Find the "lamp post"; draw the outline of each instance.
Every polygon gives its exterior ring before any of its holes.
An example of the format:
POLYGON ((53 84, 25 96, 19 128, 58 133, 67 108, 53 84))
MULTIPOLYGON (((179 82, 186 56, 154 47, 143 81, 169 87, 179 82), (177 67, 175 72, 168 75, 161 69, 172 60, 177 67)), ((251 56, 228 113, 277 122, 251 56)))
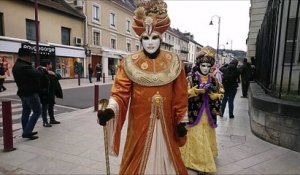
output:
POLYGON ((223 64, 224 62, 224 53, 226 48, 224 44, 220 44, 219 47, 219 51, 220 49, 221 51, 221 59, 219 61, 219 65, 220 63, 223 64), (220 47, 223 46, 223 49, 220 47), (223 50, 221 50, 221 49, 222 49, 223 50))
POLYGON ((217 15, 213 15, 211 18, 211 20, 209 24, 209 25, 213 25, 213 18, 216 17, 218 18, 218 28, 217 43, 217 55, 216 60, 219 61, 219 55, 218 57, 219 47, 219 43, 220 33, 220 29, 221 17, 217 15))

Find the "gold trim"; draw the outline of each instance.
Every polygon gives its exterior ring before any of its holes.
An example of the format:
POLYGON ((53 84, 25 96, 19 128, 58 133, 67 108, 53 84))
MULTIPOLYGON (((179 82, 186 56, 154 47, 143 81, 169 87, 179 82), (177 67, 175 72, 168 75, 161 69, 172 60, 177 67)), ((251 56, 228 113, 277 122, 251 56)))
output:
POLYGON ((163 99, 161 95, 160 95, 158 91, 157 94, 156 94, 152 97, 151 112, 149 120, 149 125, 146 138, 145 144, 142 156, 138 174, 144 174, 145 172, 150 151, 150 149, 152 145, 153 134, 156 122, 160 117, 161 116, 163 116, 163 99))
POLYGON ((143 70, 144 66, 143 69, 135 64, 139 59, 143 59, 144 57, 142 56, 143 52, 141 51, 131 55, 125 58, 124 68, 126 73, 129 78, 129 79, 138 84, 144 86, 161 86, 169 83, 176 79, 179 75, 181 70, 181 62, 179 58, 176 54, 166 51, 161 50, 161 54, 164 60, 165 59, 170 60, 170 65, 167 65, 164 70, 160 71, 161 72, 151 71, 151 72, 143 70))
POLYGON ((168 132, 167 128, 164 115, 163 110, 164 109, 160 109, 162 110, 161 123, 163 129, 162 130, 166 137, 166 142, 168 146, 168 150, 171 156, 172 162, 174 166, 176 172, 178 175, 180 171, 179 170, 176 163, 175 164, 175 159, 173 153, 171 149, 170 139, 167 130, 168 132))

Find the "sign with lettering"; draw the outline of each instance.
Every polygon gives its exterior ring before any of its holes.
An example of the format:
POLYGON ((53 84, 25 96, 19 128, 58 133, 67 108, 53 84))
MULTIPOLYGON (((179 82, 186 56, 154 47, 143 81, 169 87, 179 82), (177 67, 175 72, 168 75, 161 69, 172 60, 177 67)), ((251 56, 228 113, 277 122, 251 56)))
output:
MULTIPOLYGON (((45 46, 39 45, 39 51, 40 55, 46 55, 55 56, 55 47, 51 46, 45 46)), ((22 43, 21 47, 24 48, 28 49, 33 51, 33 53, 36 53, 36 45, 35 45, 28 43, 22 43)))

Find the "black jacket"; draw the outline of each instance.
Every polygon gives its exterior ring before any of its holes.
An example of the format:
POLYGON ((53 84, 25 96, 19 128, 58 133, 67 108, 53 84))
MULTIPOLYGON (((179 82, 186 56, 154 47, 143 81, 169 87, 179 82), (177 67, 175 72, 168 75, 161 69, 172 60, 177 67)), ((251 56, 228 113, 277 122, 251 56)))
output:
POLYGON ((239 70, 241 74, 242 81, 249 81, 252 77, 251 78, 252 74, 251 65, 248 63, 244 63, 239 69, 239 70))
POLYGON ((59 74, 53 75, 49 74, 47 70, 44 68, 40 67, 39 70, 43 75, 41 78, 40 85, 40 90, 39 94, 40 98, 42 104, 55 104, 55 96, 59 98, 62 98, 63 96, 61 87, 59 82, 58 79, 60 79, 60 75, 59 74))
POLYGON ((240 77, 239 79, 240 74, 239 70, 237 68, 234 64, 226 64, 220 68, 220 70, 223 74, 223 76, 222 83, 225 89, 225 90, 231 88, 237 88, 238 86, 239 81, 240 83, 240 77), (228 80, 227 78, 228 76, 228 80))
POLYGON ((39 81, 42 75, 42 74, 31 65, 31 63, 26 61, 19 58, 14 65, 12 69, 13 76, 18 88, 17 95, 21 97, 25 97, 30 96, 34 94, 39 92, 39 81))

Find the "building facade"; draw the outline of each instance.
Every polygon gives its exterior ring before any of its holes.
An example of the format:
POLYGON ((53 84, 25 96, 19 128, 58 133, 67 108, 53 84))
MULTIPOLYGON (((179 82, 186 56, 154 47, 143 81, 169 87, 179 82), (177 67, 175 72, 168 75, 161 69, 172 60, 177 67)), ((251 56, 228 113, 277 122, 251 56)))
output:
MULTIPOLYGON (((39 39, 40 60, 36 60, 39 62, 45 59, 51 59, 54 69, 58 72, 65 78, 74 78, 76 73, 75 70, 75 66, 78 62, 82 66, 84 66, 85 60, 85 53, 80 40, 76 42, 76 38, 82 38, 84 34, 83 23, 85 18, 82 14, 68 6, 64 1, 55 1, 39 0, 38 7, 39 39)), ((12 1, 0 1, 0 56, 6 58, 9 64, 9 72, 17 59, 17 52, 20 47, 26 47, 32 49, 35 53, 36 43, 35 12, 35 6, 32 0, 16 0, 12 1)), ((36 61, 35 58, 32 59, 33 65, 36 61)), ((11 76, 6 79, 13 79, 13 77, 11 76)))
MULTIPOLYGON (((136 9, 134 0, 109 0, 105 1, 93 0, 66 0, 62 1, 44 0, 38 0, 38 6, 39 40, 40 61, 44 59, 51 59, 53 63, 55 71, 61 74, 63 78, 76 78, 79 72, 82 78, 88 76, 88 64, 91 64, 94 70, 97 63, 102 64, 102 72, 107 76, 111 74, 111 68, 115 68, 121 59, 125 56, 142 48, 139 38, 133 30, 131 26, 133 21, 134 10, 136 9)), ((0 1, 0 57, 5 56, 9 63, 10 70, 17 58, 17 52, 20 47, 26 47, 35 51, 36 40, 35 13, 35 5, 33 0, 15 0, 13 1, 0 1)), ((179 55, 184 62, 194 62, 194 58, 201 47, 193 38, 186 37, 179 29, 174 29, 170 28, 162 35, 162 49, 168 50, 179 55)), ((35 64, 35 58, 31 61, 35 64)), ((10 75, 9 79, 14 78, 10 75)))
POLYGON ((251 6, 249 12, 250 19, 249 26, 249 30, 247 42, 247 59, 251 61, 251 57, 255 57, 256 49, 256 41, 257 35, 261 27, 262 22, 265 15, 266 10, 268 3, 269 0, 251 0, 251 6))
POLYGON ((85 45, 85 49, 91 53, 88 56, 88 64, 91 64, 94 69, 97 63, 102 64, 102 72, 106 75, 111 75, 111 68, 115 68, 120 60, 126 55, 132 52, 140 49, 140 42, 138 37, 132 29, 131 26, 132 22, 132 18, 135 7, 132 1, 126 0, 128 1, 111 0, 107 1, 85 0, 86 1, 80 0, 74 0, 75 7, 80 10, 86 15, 87 19, 85 26, 86 30, 84 39, 85 45), (80 1, 81 6, 78 5, 80 1))

